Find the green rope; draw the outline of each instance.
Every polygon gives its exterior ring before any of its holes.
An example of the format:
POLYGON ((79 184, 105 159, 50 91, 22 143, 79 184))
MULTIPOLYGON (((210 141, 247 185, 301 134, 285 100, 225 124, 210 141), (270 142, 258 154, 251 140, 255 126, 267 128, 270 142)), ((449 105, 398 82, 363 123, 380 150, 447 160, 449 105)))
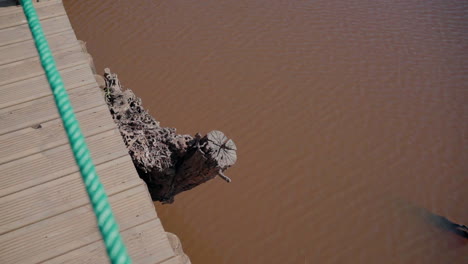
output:
POLYGON ((75 160, 78 165, 90 200, 96 217, 98 226, 105 244, 109 258, 112 263, 131 263, 130 257, 120 235, 118 226, 112 211, 106 194, 103 186, 100 181, 78 122, 73 111, 72 106, 64 86, 63 81, 57 69, 55 61, 45 36, 37 14, 31 0, 22 0, 22 6, 37 48, 42 66, 44 69, 53 94, 59 112, 73 152, 75 160))

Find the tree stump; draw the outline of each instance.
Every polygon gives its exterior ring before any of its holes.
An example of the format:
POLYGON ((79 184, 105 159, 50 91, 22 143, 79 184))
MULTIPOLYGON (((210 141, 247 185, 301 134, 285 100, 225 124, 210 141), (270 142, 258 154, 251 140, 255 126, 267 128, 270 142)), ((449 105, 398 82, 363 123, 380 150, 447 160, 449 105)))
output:
POLYGON ((235 163, 237 159, 236 150, 237 150, 236 146, 232 140, 228 140, 226 136, 220 131, 211 131, 207 136, 209 149, 213 152, 214 158, 218 163, 222 167, 227 167, 231 166, 235 163))
POLYGON ((106 68, 104 76, 105 82, 105 98, 113 118, 118 127, 131 156, 139 175, 147 184, 150 193, 153 200, 165 203, 172 203, 176 194, 190 189, 218 176, 226 181, 231 182, 230 178, 224 175, 224 171, 233 165, 237 161, 236 145, 220 131, 212 131, 202 137, 199 133, 194 136, 177 134, 175 128, 162 127, 142 106, 141 100, 130 89, 124 89, 115 73, 106 68))

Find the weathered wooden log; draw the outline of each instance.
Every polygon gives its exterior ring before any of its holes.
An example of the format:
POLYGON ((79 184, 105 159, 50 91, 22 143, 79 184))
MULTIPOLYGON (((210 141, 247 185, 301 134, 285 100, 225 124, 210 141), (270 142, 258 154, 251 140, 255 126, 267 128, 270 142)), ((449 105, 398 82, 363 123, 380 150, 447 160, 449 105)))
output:
POLYGON ((209 147, 213 153, 216 160, 221 167, 230 166, 235 163, 237 159, 236 152, 237 149, 236 146, 232 140, 228 140, 226 136, 222 132, 218 131, 211 131, 207 136, 207 142, 209 147))
POLYGON ((131 90, 123 88, 115 73, 111 73, 109 69, 105 69, 104 77, 105 83, 104 93, 106 101, 114 120, 118 127, 131 156, 140 177, 147 183, 149 191, 153 200, 165 203, 172 203, 176 194, 190 189, 218 176, 228 182, 232 180, 222 173, 234 164, 237 158, 236 153, 237 149, 233 141, 229 139, 220 131, 212 131, 203 137, 197 133, 194 137, 187 135, 179 135, 174 128, 161 127, 159 123, 142 107, 141 99, 135 96, 131 90))

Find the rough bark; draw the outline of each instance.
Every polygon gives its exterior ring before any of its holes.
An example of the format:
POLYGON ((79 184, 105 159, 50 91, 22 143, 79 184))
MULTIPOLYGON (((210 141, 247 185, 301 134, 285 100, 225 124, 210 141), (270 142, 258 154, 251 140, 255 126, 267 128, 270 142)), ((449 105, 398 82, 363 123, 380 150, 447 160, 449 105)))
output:
POLYGON ((104 77, 105 81, 105 98, 113 118, 118 127, 131 156, 140 177, 147 183, 153 201, 160 201, 164 203, 172 203, 176 194, 188 190, 217 176, 228 182, 232 181, 222 173, 236 162, 236 147, 233 141, 226 138, 221 131, 213 131, 202 137, 199 133, 194 136, 177 134, 175 128, 161 127, 159 122, 154 119, 142 106, 141 100, 131 90, 123 88, 115 73, 111 73, 109 69, 105 69, 104 77))

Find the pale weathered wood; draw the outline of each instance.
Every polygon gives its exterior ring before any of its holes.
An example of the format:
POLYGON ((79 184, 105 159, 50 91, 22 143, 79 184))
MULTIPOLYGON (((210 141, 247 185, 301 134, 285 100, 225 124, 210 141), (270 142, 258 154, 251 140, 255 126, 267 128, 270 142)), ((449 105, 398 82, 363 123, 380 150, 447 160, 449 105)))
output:
MULTIPOLYGON (((4 264, 13 263, 36 263, 44 261, 60 255, 67 252, 100 240, 100 236, 96 224, 95 217, 90 206, 87 205, 24 227, 0 236, 0 263, 4 264)), ((132 227, 155 219, 155 215, 154 208, 148 197, 142 194, 146 193, 146 188, 143 184, 131 189, 114 195, 109 198, 111 204, 118 222, 121 230, 125 230, 132 227)))
MULTIPOLYGON (((37 56, 37 51, 33 40, 29 40, 18 43, 16 43, 0 47, 0 65, 16 62, 28 63, 30 61, 22 61, 30 58, 34 61, 40 60, 37 56)), ((69 51, 74 48, 76 51, 80 50, 80 45, 77 41, 73 30, 69 30, 64 32, 59 33, 48 36, 49 45, 56 60, 62 51, 69 51)), ((28 73, 24 70, 22 71, 17 71, 18 76, 19 75, 28 73)), ((1 70, 4 67, 0 67, 1 70)))
MULTIPOLYGON (((69 144, 64 140, 63 145, 15 160, 7 163, 0 166, 0 197, 2 197, 50 181, 77 172, 78 168, 74 161, 73 153, 71 153, 69 144)), ((86 138, 94 163, 97 165, 128 155, 128 153, 121 139, 118 131, 113 126, 109 126, 111 130, 92 136, 86 138)))
MULTIPOLYGON (((48 82, 45 76, 41 75, 36 77, 20 81, 6 85, 0 87, 0 94, 2 95, 0 98, 0 109, 46 96, 51 95, 52 93, 48 82)), ((70 90, 78 87, 95 83, 95 78, 92 73, 88 64, 84 63, 84 64, 65 69, 60 71, 66 89, 70 90)))
MULTIPOLYGON (((37 56, 32 58, 27 59, 17 62, 15 62, 0 66, 0 86, 23 80, 34 77, 44 75, 44 71, 37 56)), ((61 51, 55 54, 54 55, 57 67, 60 70, 75 66, 80 65, 84 63, 88 63, 87 55, 80 51, 80 46, 75 42, 74 46, 69 49, 61 51)))
MULTIPOLYGON (((16 4, 16 0, 0 0, 0 15, 5 15, 15 13, 23 12, 21 6, 17 5, 16 4)), ((32 1, 33 4, 36 8, 48 2, 62 2, 62 0, 41 0, 39 1, 35 0, 37 1, 32 1)))
MULTIPOLYGON (((87 204, 89 200, 79 172, 61 178, 0 198, 0 230, 0 235, 44 219, 87 204)), ((107 162, 96 167, 98 173, 108 195, 129 189, 135 186, 142 184, 142 180, 135 176, 135 170, 130 158, 127 154, 126 156, 107 162)))
POLYGON ((190 261, 188 257, 184 252, 182 247, 180 239, 174 234, 170 233, 171 232, 166 232, 167 236, 171 246, 174 251, 175 256, 174 259, 178 261, 179 264, 190 264, 190 261))
MULTIPOLYGON (((68 143, 61 119, 56 119, 51 121, 39 124, 41 128, 30 127, 0 136, 0 141, 2 145, 0 149, 0 164, 5 163, 23 157, 48 150, 55 147, 68 143)), ((85 136, 91 136, 115 128, 115 124, 109 115, 107 106, 100 106, 95 108, 76 113, 78 119, 82 130, 85 136)))
MULTIPOLYGON (((40 123, 49 121, 60 117, 54 100, 52 95, 45 97, 15 105, 10 107, 4 108, 0 110, 0 135, 8 133, 40 123)), ((102 92, 95 82, 94 83, 73 89, 68 92, 71 103, 75 112, 79 112, 88 109, 100 106, 104 103, 102 92)))
MULTIPOLYGON (((16 26, 0 29, 0 46, 3 46, 24 41, 32 39, 32 35, 28 24, 22 24, 16 26)), ((41 21, 44 33, 47 36, 58 33, 66 31, 72 30, 68 17, 65 15, 55 17, 41 21)))
POLYGON ((189 264, 191 263, 189 259, 188 259, 183 256, 175 256, 171 258, 161 262, 156 263, 158 264, 189 264))
MULTIPOLYGON (((223 132, 214 130, 207 134, 208 144, 208 149, 209 147, 214 154, 213 156, 216 160, 221 168, 227 168, 231 166, 236 163, 237 157, 236 152, 237 148, 234 142, 226 137, 223 132)), ((221 172, 220 174, 221 177, 226 177, 221 172)))
MULTIPOLYGON (((58 16, 64 15, 66 14, 65 10, 61 1, 51 1, 47 2, 40 2, 35 5, 38 16, 42 19, 46 19, 58 16)), ((21 8, 15 8, 15 11, 19 11, 21 12, 0 13, 0 28, 5 28, 27 23, 24 13, 21 8)))
MULTIPOLYGON (((174 255, 172 249, 169 245, 162 226, 159 220, 154 220, 134 227, 122 232, 122 236, 134 263, 143 264, 153 264, 158 263, 167 259, 174 255)), ((107 263, 107 258, 102 241, 99 241, 78 249, 67 253, 63 255, 45 262, 46 264, 92 263, 107 263)))
POLYGON ((99 87, 102 89, 104 89, 106 87, 106 83, 103 77, 103 76, 96 74, 94 74, 95 81, 97 82, 99 87))
MULTIPOLYGON (((21 7, 11 6, 0 10, 0 117, 0 263, 35 263, 47 261, 51 263, 107 263, 107 257, 86 192, 72 154, 49 87, 21 7)), ((135 263, 154 263, 171 259, 175 256, 156 213, 146 186, 138 176, 126 149, 112 119, 92 70, 92 57, 81 49, 69 21, 61 1, 51 1, 47 3, 34 3, 64 82, 102 181, 110 198, 110 202, 132 257, 135 263)), ((0 0, 0 6, 7 2, 0 0)))
POLYGON ((88 54, 88 63, 93 73, 94 74, 98 73, 97 72, 96 68, 94 64, 94 60, 90 54, 88 54))

